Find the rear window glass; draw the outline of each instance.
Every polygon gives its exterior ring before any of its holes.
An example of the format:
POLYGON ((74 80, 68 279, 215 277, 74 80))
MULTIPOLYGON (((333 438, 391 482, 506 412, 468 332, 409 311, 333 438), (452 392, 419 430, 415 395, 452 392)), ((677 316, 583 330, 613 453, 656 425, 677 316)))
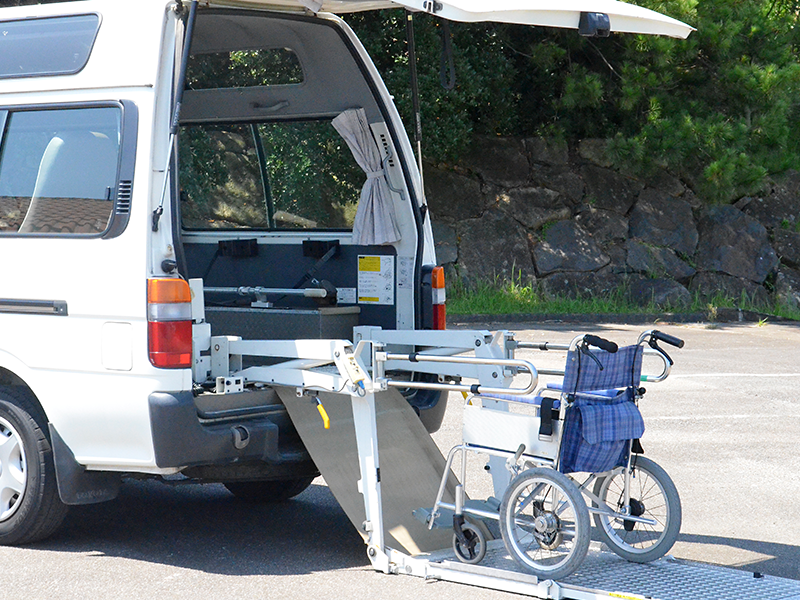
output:
POLYGON ((346 144, 328 120, 187 126, 182 128, 179 141, 182 225, 186 229, 351 230, 365 175, 354 159, 346 144))
POLYGON ((74 74, 83 69, 87 62, 93 46, 99 26, 99 17, 95 15, 76 15, 72 16, 0 22, 0 78, 74 74))
POLYGON ((187 77, 187 89, 206 89, 244 87, 253 87, 300 84, 304 81, 304 74, 297 54, 289 48, 269 48, 256 50, 244 50, 192 55, 188 64, 187 77))

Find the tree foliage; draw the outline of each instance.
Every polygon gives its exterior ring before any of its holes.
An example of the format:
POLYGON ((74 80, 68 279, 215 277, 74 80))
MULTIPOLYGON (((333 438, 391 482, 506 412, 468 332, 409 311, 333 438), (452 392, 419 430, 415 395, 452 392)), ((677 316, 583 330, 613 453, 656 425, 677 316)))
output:
MULTIPOLYGON (((640 0, 636 3, 685 21, 698 29, 686 40, 619 33, 605 39, 580 37, 575 31, 496 24, 452 24, 457 86, 449 93, 439 85, 441 23, 428 15, 415 16, 425 153, 429 159, 441 163, 456 160, 474 134, 550 135, 572 142, 591 136, 611 139, 612 156, 618 164, 642 174, 664 167, 685 179, 707 202, 727 202, 759 189, 767 175, 800 166, 800 81, 798 0, 640 0)), ((404 14, 396 10, 347 18, 367 46, 408 124, 413 124, 409 94, 404 14)))

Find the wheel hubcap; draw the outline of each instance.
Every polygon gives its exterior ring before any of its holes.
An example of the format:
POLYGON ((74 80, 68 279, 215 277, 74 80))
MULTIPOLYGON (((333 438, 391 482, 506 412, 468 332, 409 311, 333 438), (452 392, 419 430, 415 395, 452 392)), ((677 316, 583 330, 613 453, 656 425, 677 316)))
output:
POLYGON ((0 418, 0 521, 7 520, 15 513, 24 494, 26 486, 27 474, 26 462, 23 444, 19 434, 7 420, 0 418))
POLYGON ((541 534, 551 533, 556 531, 558 527, 558 521, 554 514, 547 514, 536 517, 534 525, 537 532, 541 534))
MULTIPOLYGON (((644 503, 632 498, 630 501, 630 512, 631 516, 638 517, 645 513, 645 508, 644 503)), ((623 525, 625 530, 629 532, 634 530, 637 522, 626 520, 623 525)))

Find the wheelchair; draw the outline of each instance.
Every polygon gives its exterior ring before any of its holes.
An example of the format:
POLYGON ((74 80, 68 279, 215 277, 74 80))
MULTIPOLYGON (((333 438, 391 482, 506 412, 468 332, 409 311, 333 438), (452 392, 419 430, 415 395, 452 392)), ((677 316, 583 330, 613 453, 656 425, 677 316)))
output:
POLYGON ((645 331, 634 345, 620 348, 614 343, 589 334, 575 337, 569 345, 519 343, 517 347, 541 350, 567 350, 564 371, 539 371, 562 378, 560 382, 550 383, 531 396, 495 395, 467 396, 461 444, 450 449, 439 491, 427 524, 430 529, 447 514, 453 513, 453 549, 459 560, 476 565, 486 555, 487 543, 481 520, 497 520, 506 551, 522 569, 542 579, 563 579, 578 569, 588 553, 593 518, 599 538, 618 556, 633 562, 649 562, 664 556, 677 540, 681 523, 681 504, 678 491, 666 471, 643 454, 640 441, 645 425, 637 404, 645 391, 642 381, 661 381, 667 377, 673 361, 658 342, 683 347, 682 340, 655 330, 645 331), (491 498, 485 501, 466 501, 467 455, 480 454, 503 458, 512 478, 501 499, 491 498), (447 479, 456 456, 461 456, 461 478, 455 490, 455 505, 443 502, 447 479), (660 357, 665 368, 659 376, 641 376, 644 353, 660 357), (514 402, 531 405, 527 415, 485 406, 514 402))

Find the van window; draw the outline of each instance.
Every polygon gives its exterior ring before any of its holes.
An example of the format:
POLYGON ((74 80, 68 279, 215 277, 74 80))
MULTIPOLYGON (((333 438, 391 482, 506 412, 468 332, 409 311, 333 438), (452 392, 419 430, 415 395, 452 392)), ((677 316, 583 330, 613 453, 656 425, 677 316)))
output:
POLYGON ((59 17, 0 22, 0 78, 8 78, 34 76, 75 74, 84 68, 88 61, 99 27, 99 17, 95 15, 73 15, 59 17))
POLYGON ((121 111, 117 106, 83 108, 8 111, 5 115, 5 127, 0 148, 0 233, 98 235, 106 231, 113 215, 120 149, 121 111))
POLYGON ((327 119, 220 125, 191 125, 182 128, 179 145, 182 225, 186 229, 202 229, 351 230, 364 178, 364 172, 357 164, 346 144, 327 119))
POLYGON ((192 55, 188 64, 187 77, 187 89, 206 89, 267 86, 301 84, 304 80, 304 74, 297 54, 289 48, 269 48, 254 50, 240 50, 192 55))

